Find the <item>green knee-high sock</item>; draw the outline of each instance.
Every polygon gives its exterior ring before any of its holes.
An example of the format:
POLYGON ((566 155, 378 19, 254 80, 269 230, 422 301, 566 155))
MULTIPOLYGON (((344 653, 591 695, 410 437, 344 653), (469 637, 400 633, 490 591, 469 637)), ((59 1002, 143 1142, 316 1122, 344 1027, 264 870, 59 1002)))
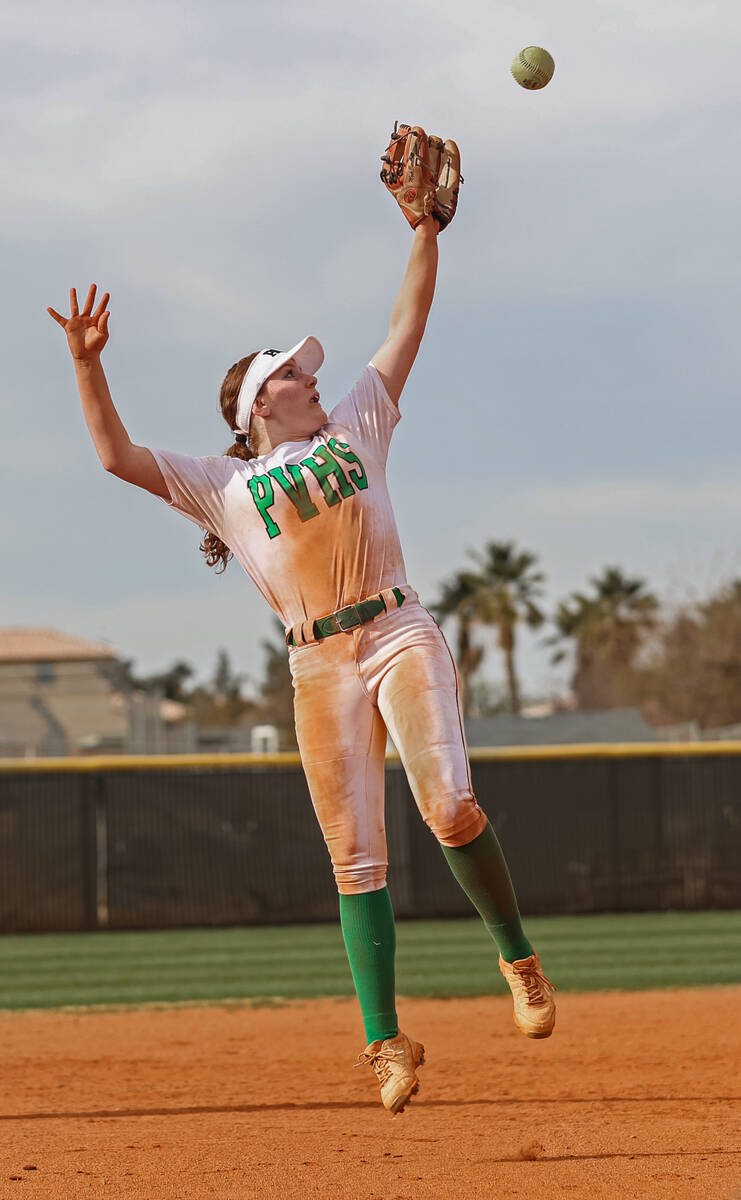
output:
POLYGON ((483 832, 468 844, 458 847, 441 846, 442 850, 455 877, 480 914, 487 929, 497 944, 503 959, 510 962, 530 956, 534 951, 522 928, 518 907, 507 865, 497 837, 491 825, 487 824, 483 832))
POLYGON ((395 1008, 395 973, 394 964, 396 937, 393 911, 388 889, 385 887, 376 891, 362 894, 340 895, 340 915, 342 931, 356 991, 361 1009, 368 1043, 397 1036, 398 1024, 395 1008))

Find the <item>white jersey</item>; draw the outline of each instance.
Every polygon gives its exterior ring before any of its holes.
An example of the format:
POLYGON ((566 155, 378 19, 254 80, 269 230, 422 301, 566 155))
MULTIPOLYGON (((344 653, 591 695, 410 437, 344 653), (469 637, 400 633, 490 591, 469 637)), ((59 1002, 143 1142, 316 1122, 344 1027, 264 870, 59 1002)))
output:
POLYGON ((406 586, 406 571, 385 475, 389 442, 401 415, 390 399, 376 368, 370 363, 348 395, 333 408, 327 421, 312 439, 283 443, 265 455, 247 461, 227 456, 192 457, 164 450, 152 450, 172 497, 164 502, 224 541, 286 627, 329 613, 394 586, 406 586))

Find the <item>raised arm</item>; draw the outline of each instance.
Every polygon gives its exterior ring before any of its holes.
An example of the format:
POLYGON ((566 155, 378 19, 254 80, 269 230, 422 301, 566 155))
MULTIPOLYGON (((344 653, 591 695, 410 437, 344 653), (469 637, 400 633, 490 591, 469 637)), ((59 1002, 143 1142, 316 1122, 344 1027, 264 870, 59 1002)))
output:
POLYGON ((413 243, 405 275, 391 313, 388 336, 371 361, 378 371, 392 401, 397 404, 419 349, 434 295, 438 258, 437 238, 440 229, 437 220, 429 215, 414 228, 413 243))
POLYGON ((65 331, 73 359, 84 416, 98 456, 105 470, 156 495, 169 499, 170 495, 157 462, 149 449, 133 444, 114 406, 100 358, 101 353, 108 340, 109 294, 105 293, 95 309, 96 285, 91 285, 82 312, 79 311, 76 289, 70 289, 70 316, 66 318, 50 307, 46 310, 65 331))

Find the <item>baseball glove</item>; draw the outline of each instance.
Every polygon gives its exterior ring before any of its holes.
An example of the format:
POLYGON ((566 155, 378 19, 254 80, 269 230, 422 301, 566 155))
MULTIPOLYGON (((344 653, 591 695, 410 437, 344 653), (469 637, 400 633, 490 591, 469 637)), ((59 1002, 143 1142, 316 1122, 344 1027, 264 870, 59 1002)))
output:
POLYGON ((445 141, 434 135, 427 136, 421 127, 413 127, 395 122, 389 145, 382 157, 384 164, 380 176, 386 187, 396 200, 413 229, 427 216, 432 215, 438 221, 441 231, 449 224, 456 211, 459 187, 463 180, 460 174, 460 155, 456 143, 449 139, 445 141))

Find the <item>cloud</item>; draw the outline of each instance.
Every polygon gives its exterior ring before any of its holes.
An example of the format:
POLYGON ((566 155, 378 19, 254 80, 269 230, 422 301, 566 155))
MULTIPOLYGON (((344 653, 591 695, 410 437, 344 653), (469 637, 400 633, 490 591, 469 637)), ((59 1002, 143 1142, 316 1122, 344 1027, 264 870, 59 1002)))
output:
POLYGON ((241 352, 317 332, 328 347, 321 394, 338 397, 382 339, 409 249, 409 231, 378 180, 379 157, 395 117, 460 141, 465 177, 457 223, 441 237, 440 283, 423 350, 407 388, 389 467, 413 583, 428 595, 475 544, 494 536, 515 537, 542 554, 556 591, 570 588, 618 554, 627 569, 667 572, 678 561, 691 573, 707 547, 726 555, 737 540, 736 449, 740 433, 737 234, 741 173, 735 148, 740 111, 735 70, 741 48, 741 10, 727 4, 631 0, 538 0, 482 6, 478 0, 379 0, 370 8, 327 0, 312 4, 193 2, 38 3, 6 5, 0 76, 4 279, 0 318, 5 337, 1 467, 8 619, 65 620, 73 632, 119 637, 127 654, 215 656, 219 633, 211 604, 256 652, 258 624, 240 622, 241 601, 202 582, 193 530, 100 472, 83 423, 63 340, 43 310, 92 278, 112 292, 112 336, 105 360, 116 401, 134 440, 193 453, 221 451, 225 436, 214 399, 224 370, 241 352), (514 51, 531 42, 546 45, 557 59, 553 83, 536 95, 517 88, 508 71, 514 51))
POLYGON ((737 520, 741 512, 741 481, 736 478, 724 480, 712 479, 700 481, 651 481, 640 477, 633 479, 603 480, 542 486, 532 485, 515 501, 523 513, 546 512, 552 520, 577 520, 589 523, 639 518, 655 522, 669 520, 699 522, 709 517, 732 517, 737 520))

